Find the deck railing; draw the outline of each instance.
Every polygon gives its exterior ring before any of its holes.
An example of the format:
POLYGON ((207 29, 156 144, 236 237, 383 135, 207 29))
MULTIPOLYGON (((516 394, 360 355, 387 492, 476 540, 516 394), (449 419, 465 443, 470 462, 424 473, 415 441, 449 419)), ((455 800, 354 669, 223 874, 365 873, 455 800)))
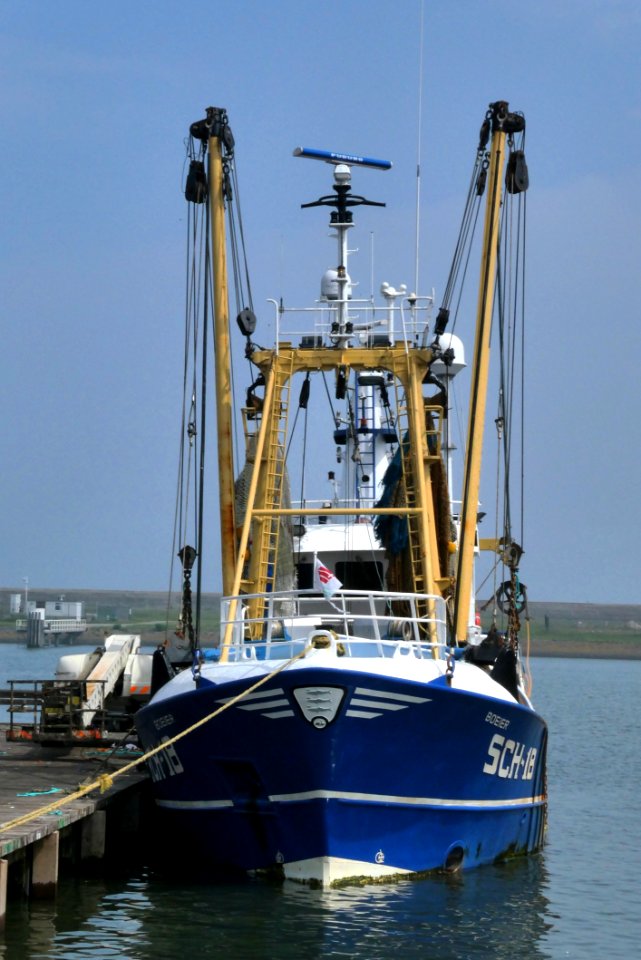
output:
MULTIPOLYGON (((87 623, 86 619, 66 618, 58 619, 43 619, 45 633, 80 633, 87 631, 87 623)), ((16 621, 16 632, 25 632, 27 629, 27 619, 20 619, 16 621)))
POLYGON ((56 742, 56 741, 99 738, 106 732, 105 721, 106 681, 94 680, 89 684, 84 680, 59 681, 45 680, 10 680, 8 689, 0 691, 0 703, 5 706, 9 715, 9 727, 6 739, 13 740, 29 739, 56 742), (87 689, 89 685, 98 692, 98 705, 87 706, 87 689), (91 729, 87 729, 88 725, 84 720, 85 714, 90 715, 91 729))
POLYGON ((277 345, 286 340, 297 346, 310 348, 331 345, 336 334, 334 326, 341 305, 348 310, 351 340, 355 346, 373 347, 384 344, 403 343, 407 348, 426 346, 429 323, 434 300, 432 295, 417 298, 403 297, 394 304, 375 305, 370 299, 322 300, 312 307, 284 307, 281 302, 272 300, 275 310, 275 340, 277 345))
POLYGON ((230 622, 232 639, 228 653, 228 660, 236 661, 242 658, 261 659, 288 658, 301 650, 318 631, 333 637, 340 645, 341 653, 345 655, 387 657, 410 652, 419 657, 434 657, 447 647, 446 613, 444 599, 439 596, 421 596, 410 593, 352 590, 340 590, 329 600, 312 590, 297 590, 223 598, 221 605, 221 636, 225 636, 230 622), (263 599, 263 615, 250 618, 248 602, 255 599, 263 599), (426 617, 417 612, 427 601, 432 614, 426 617))

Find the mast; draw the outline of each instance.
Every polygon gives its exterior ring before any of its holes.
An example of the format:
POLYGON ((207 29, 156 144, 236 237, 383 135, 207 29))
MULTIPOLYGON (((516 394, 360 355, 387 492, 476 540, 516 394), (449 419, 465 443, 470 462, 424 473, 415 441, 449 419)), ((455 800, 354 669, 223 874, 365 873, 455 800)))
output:
POLYGON ((208 107, 206 122, 209 130, 208 151, 208 171, 212 250, 215 366, 219 479, 222 587, 224 596, 231 593, 234 578, 236 551, 234 504, 234 475, 232 441, 232 405, 231 356, 229 330, 229 309, 226 252, 224 171, 222 151, 223 140, 227 149, 231 136, 224 109, 208 107))
POLYGON ((454 613, 455 636, 458 643, 466 641, 468 630, 480 484, 480 477, 489 367, 491 324, 498 253, 498 234, 506 138, 507 134, 523 129, 524 121, 522 115, 508 113, 508 103, 500 101, 490 105, 488 114, 492 135, 488 179, 488 193, 485 215, 475 341, 465 462, 454 613))

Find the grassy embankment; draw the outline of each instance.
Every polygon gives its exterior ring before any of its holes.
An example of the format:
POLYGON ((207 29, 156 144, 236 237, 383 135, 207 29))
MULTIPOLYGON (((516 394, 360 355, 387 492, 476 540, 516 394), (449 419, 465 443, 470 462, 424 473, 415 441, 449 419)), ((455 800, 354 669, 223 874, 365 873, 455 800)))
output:
MULTIPOLYGON (((608 605, 535 602, 530 605, 531 654, 535 656, 567 656, 633 659, 641 659, 641 607, 634 605, 608 605)), ((525 618, 522 614, 522 639, 526 637, 525 618)))
MULTIPOLYGON (((532 602, 529 607, 532 656, 567 656, 641 659, 641 606, 532 602)), ((85 644, 100 643, 106 635, 115 632, 141 633, 143 646, 155 646, 177 628, 180 596, 175 592, 168 610, 166 593, 158 592, 65 590, 66 600, 85 602, 85 612, 90 628, 78 641, 85 644)), ((219 594, 204 594, 201 608, 201 636, 203 644, 207 646, 216 642, 219 630, 219 594)), ((9 615, 9 594, 16 591, 0 588, 0 640, 16 642, 15 619, 9 615)), ((49 589, 30 589, 30 596, 40 602, 57 598, 62 591, 49 589)), ((483 613, 483 622, 487 627, 489 610, 483 613)), ((525 619, 523 615, 522 639, 526 638, 525 619)))

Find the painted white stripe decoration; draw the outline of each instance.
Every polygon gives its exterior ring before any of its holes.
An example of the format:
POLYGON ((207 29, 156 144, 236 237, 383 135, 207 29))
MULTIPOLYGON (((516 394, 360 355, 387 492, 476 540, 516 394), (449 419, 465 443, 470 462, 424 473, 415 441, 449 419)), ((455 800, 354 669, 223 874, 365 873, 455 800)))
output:
POLYGON ((386 710, 402 710, 407 709, 409 705, 405 704, 401 704, 387 703, 379 701, 369 700, 353 697, 350 703, 353 706, 371 707, 386 710))
POLYGON ((289 706, 289 701, 286 699, 280 699, 272 701, 247 704, 238 704, 238 708, 242 710, 252 711, 261 710, 265 710, 283 706, 289 706))
POLYGON ((373 696, 378 698, 395 700, 410 703, 421 703, 430 702, 430 698, 417 697, 417 696, 383 691, 357 687, 354 692, 357 695, 373 696))
POLYGON ((382 716, 382 713, 354 710, 349 709, 344 713, 348 717, 353 717, 369 719, 382 716))
POLYGON ((333 799, 359 801, 363 802, 419 806, 457 808, 481 807, 490 809, 520 806, 530 806, 539 804, 545 801, 545 796, 520 798, 500 800, 468 800, 371 794, 350 792, 315 790, 301 793, 274 795, 267 798, 272 802, 297 802, 318 799, 333 799))
MULTIPOLYGON (((319 799, 324 800, 344 800, 375 804, 393 804, 405 806, 417 806, 456 809, 478 808, 491 809, 538 806, 545 802, 545 795, 501 800, 463 800, 439 798, 398 796, 336 791, 315 790, 304 792, 269 796, 268 800, 273 803, 285 803, 302 802, 319 799)), ((212 809, 233 807, 233 801, 227 800, 197 801, 157 800, 159 806, 175 809, 212 809)))
MULTIPOLYGON (((280 688, 278 689, 273 689, 258 691, 248 694, 244 697, 245 701, 255 700, 267 698, 280 697, 284 696, 284 690, 280 688)), ((226 698, 218 699, 216 703, 226 703, 234 699, 234 697, 228 697, 226 698)))

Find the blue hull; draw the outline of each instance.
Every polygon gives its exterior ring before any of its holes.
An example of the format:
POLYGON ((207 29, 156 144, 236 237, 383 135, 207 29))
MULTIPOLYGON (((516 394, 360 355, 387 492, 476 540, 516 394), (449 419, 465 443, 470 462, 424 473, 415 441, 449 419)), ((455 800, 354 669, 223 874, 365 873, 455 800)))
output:
MULTIPOLYGON (((329 882, 351 876, 379 876, 444 868, 471 867, 535 850, 542 844, 545 825, 545 723, 534 711, 520 705, 450 688, 443 677, 425 685, 368 673, 307 669, 281 673, 250 699, 230 708, 150 762, 156 798, 172 832, 188 848, 197 849, 208 869, 241 872, 282 868, 287 876, 329 882), (320 862, 337 862, 339 871, 317 874, 320 862), (331 705, 320 722, 314 704, 323 699, 331 705)), ((199 689, 149 705, 138 712, 136 723, 146 749, 182 731, 248 686, 248 681, 215 685, 202 680, 199 689)))

